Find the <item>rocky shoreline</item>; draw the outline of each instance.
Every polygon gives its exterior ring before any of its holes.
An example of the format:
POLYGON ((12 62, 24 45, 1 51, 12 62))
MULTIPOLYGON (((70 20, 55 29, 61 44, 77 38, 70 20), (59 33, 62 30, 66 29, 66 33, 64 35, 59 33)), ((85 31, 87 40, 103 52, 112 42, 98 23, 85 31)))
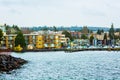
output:
POLYGON ((0 72, 8 72, 13 70, 16 69, 20 68, 23 64, 27 63, 27 61, 23 59, 14 57, 10 55, 6 55, 0 54, 0 72))

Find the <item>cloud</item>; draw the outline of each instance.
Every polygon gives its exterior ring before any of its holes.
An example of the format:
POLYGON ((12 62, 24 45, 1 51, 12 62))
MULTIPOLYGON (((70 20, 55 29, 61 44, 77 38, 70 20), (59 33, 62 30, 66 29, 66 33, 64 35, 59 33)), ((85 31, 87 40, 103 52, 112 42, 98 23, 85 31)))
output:
POLYGON ((119 12, 120 7, 119 2, 120 4, 120 0, 0 0, 0 11, 2 12, 0 15, 0 21, 2 21, 11 24, 18 24, 22 26, 47 25, 67 25, 88 25, 103 26, 107 26, 111 25, 112 22, 118 26, 120 25, 119 20, 120 22, 120 10, 119 12))

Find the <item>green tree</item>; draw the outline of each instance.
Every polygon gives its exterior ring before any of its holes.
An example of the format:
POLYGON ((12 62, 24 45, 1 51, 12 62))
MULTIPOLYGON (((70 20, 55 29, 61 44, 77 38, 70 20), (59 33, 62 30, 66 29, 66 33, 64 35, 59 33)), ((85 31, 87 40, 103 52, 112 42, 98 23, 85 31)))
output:
POLYGON ((12 28, 14 28, 17 32, 21 31, 17 25, 13 25, 12 28))
POLYGON ((105 33, 104 36, 104 43, 106 46, 107 42, 107 33, 105 33))
POLYGON ((44 31, 48 31, 48 26, 47 28, 46 26, 41 29, 44 31))
POLYGON ((0 44, 1 46, 2 36, 3 38, 3 33, 1 29, 0 30, 0 44))
POLYGON ((53 27, 53 31, 55 31, 56 33, 57 29, 54 25, 53 27))
POLYGON ((90 37, 90 45, 93 45, 94 36, 92 34, 90 37))
POLYGON ((104 36, 104 40, 107 40, 107 33, 105 33, 104 36))
POLYGON ((82 34, 81 37, 81 39, 88 39, 88 37, 84 34, 82 34))
POLYGON ((81 32, 85 34, 88 34, 89 32, 89 28, 88 30, 87 26, 83 26, 83 28, 81 32))
POLYGON ((4 24, 6 31, 10 28, 10 27, 11 26, 4 24))
POLYGON ((26 48, 26 45, 24 37, 22 33, 23 32, 18 32, 16 37, 15 40, 15 47, 19 45, 23 48, 26 48))
POLYGON ((62 32, 63 35, 64 33, 66 38, 67 36, 72 42, 74 40, 70 33, 69 32, 65 30, 65 31, 62 32))
POLYGON ((110 29, 109 30, 109 35, 110 39, 114 39, 115 35, 114 34, 114 25, 112 24, 110 29))
POLYGON ((91 30, 89 30, 89 33, 93 33, 93 31, 91 30))
POLYGON ((104 30, 102 28, 101 33, 104 33, 104 30))
POLYGON ((97 32, 97 34, 101 35, 101 30, 98 29, 97 32))

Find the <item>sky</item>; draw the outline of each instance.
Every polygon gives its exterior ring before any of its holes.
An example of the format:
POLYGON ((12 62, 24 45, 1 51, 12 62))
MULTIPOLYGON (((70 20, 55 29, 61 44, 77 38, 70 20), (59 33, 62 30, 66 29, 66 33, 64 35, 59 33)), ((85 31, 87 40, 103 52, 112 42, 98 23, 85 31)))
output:
POLYGON ((15 24, 23 27, 28 26, 45 26, 43 25, 52 26, 76 26, 74 25, 81 26, 91 26, 106 27, 110 27, 113 22, 115 28, 120 28, 120 0, 0 0, 0 24, 4 24, 5 23, 10 25, 15 24))

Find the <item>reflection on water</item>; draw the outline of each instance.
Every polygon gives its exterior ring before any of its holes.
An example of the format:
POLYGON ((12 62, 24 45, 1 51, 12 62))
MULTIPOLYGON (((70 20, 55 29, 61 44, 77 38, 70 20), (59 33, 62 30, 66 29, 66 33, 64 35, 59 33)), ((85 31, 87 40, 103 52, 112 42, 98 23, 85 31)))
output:
POLYGON ((99 51, 101 52, 93 51, 86 51, 82 52, 69 53, 59 52, 41 52, 31 53, 33 52, 21 54, 13 53, 11 54, 14 56, 23 58, 29 61, 30 62, 22 66, 22 68, 12 71, 11 74, 1 73, 0 74, 0 80, 120 80, 120 52, 115 52, 99 51))

